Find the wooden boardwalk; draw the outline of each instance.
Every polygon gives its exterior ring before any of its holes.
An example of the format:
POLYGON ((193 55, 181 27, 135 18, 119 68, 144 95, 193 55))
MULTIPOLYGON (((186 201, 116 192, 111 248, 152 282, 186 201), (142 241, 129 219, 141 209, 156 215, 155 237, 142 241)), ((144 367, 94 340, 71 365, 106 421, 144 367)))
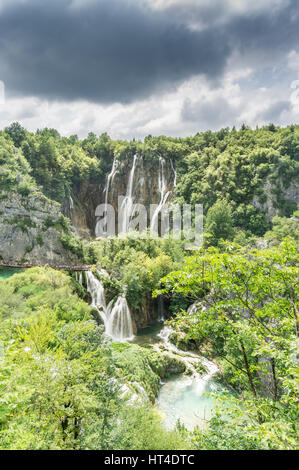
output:
POLYGON ((0 267, 19 269, 28 269, 34 267, 49 267, 56 270, 75 271, 88 271, 90 270, 92 266, 90 265, 56 265, 44 264, 22 263, 9 262, 1 261, 0 259, 0 267))

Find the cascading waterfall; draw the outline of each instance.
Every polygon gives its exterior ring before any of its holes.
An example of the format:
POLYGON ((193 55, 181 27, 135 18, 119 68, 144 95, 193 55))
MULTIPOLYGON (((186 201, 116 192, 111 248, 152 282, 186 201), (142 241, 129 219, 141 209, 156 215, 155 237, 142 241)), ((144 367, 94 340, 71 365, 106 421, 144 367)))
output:
POLYGON ((107 311, 105 295, 104 287, 102 283, 89 271, 86 272, 87 287, 87 291, 90 293, 92 300, 91 306, 97 309, 103 321, 105 326, 107 321, 107 311))
POLYGON ((78 283, 82 285, 83 283, 83 279, 82 272, 77 272, 76 270, 75 275, 75 279, 78 283))
MULTIPOLYGON (((127 233, 130 227, 130 220, 134 212, 135 207, 134 194, 136 187, 136 170, 139 160, 143 158, 142 155, 135 154, 127 183, 125 196, 123 198, 118 215, 119 217, 118 234, 127 233)), ((159 202, 152 216, 150 225, 152 232, 156 231, 159 218, 159 215, 166 204, 172 191, 168 189, 169 183, 166 176, 166 160, 161 156, 159 156, 158 187, 160 198, 159 202)), ((107 177, 105 187, 103 191, 104 205, 104 214, 107 215, 107 211, 110 191, 120 162, 115 158, 112 167, 111 171, 107 177)), ((104 220, 98 220, 96 224, 95 231, 96 238, 102 236, 103 228, 102 224, 104 220)), ((172 160, 169 160, 172 171, 174 175, 173 187, 176 187, 177 174, 172 160)), ((143 177, 137 181, 139 185, 144 184, 143 177)))
POLYGON ((120 208, 121 212, 121 225, 119 228, 119 233, 125 233, 128 231, 130 219, 133 213, 134 209, 133 192, 133 188, 135 172, 137 162, 139 157, 135 154, 134 156, 132 168, 130 172, 129 179, 127 187, 126 195, 123 200, 120 208))
POLYGON ((163 296, 159 296, 158 299, 158 321, 160 322, 164 322, 165 320, 164 311, 165 313, 164 305, 164 301, 163 296))
POLYGON ((71 194, 69 194, 68 203, 69 212, 69 216, 71 221, 72 227, 75 233, 78 234, 78 230, 75 223, 74 218, 74 211, 75 211, 73 198, 72 198, 71 194))
POLYGON ((162 340, 167 348, 169 350, 181 355, 181 358, 191 370, 194 378, 198 381, 198 391, 203 391, 207 383, 218 370, 218 367, 214 363, 203 357, 199 357, 199 356, 191 352, 186 352, 179 349, 173 344, 169 340, 170 335, 173 330, 170 326, 165 326, 158 335, 162 340), (208 372, 204 376, 200 376, 195 367, 195 365, 198 360, 204 365, 208 372))
POLYGON ((113 339, 117 341, 122 341, 129 340, 133 339, 133 326, 130 311, 126 299, 125 294, 120 295, 114 305, 110 307, 109 316, 107 320, 106 329, 106 333, 113 339))
MULTIPOLYGON (((103 321, 105 328, 105 333, 110 336, 114 341, 125 341, 130 340, 134 337, 133 332, 133 325, 130 310, 127 303, 126 298, 124 293, 118 297, 116 301, 112 301, 106 306, 105 290, 102 282, 97 279, 91 271, 86 272, 87 285, 87 289, 91 296, 92 300, 91 306, 97 309, 103 321)), ((97 272, 101 275, 108 275, 106 271, 101 270, 97 272)))
POLYGON ((171 166, 172 169, 174 174, 174 179, 173 186, 175 189, 177 182, 177 172, 175 168, 172 160, 170 160, 171 166))
POLYGON ((71 194, 69 197, 69 207, 71 212, 73 211, 74 205, 73 200, 71 194))
POLYGON ((213 363, 205 358, 197 355, 191 352, 187 352, 180 350, 169 341, 169 337, 172 331, 171 326, 165 326, 158 335, 162 340, 166 349, 173 352, 183 360, 192 374, 187 376, 185 375, 166 381, 162 386, 157 401, 158 407, 165 415, 165 426, 171 429, 176 423, 179 418, 187 428, 191 430, 196 426, 204 427, 210 418, 212 409, 215 405, 213 398, 206 394, 218 391, 220 386, 213 381, 213 376, 218 370, 217 366, 213 363), (206 368, 207 373, 201 376, 197 369, 198 361, 206 368))
POLYGON ((158 185, 160 196, 160 200, 159 204, 154 212, 154 213, 151 220, 151 231, 155 230, 158 224, 158 219, 159 215, 166 203, 171 192, 172 191, 166 191, 167 189, 167 182, 165 176, 165 160, 160 155, 159 160, 159 168, 158 181, 158 185))
MULTIPOLYGON (((114 159, 111 171, 107 177, 107 179, 106 184, 104 189, 105 199, 105 205, 104 209, 105 213, 105 216, 107 216, 107 211, 108 201, 110 186, 112 183, 117 170, 117 161, 118 160, 114 159)), ((101 222, 99 221, 98 221, 95 228, 95 234, 97 238, 99 234, 98 224, 101 222)), ((99 232, 102 233, 102 231, 99 232)))
POLYGON ((109 193, 110 185, 113 181, 114 177, 116 173, 117 167, 117 161, 118 160, 114 159, 111 171, 107 178, 106 185, 104 189, 105 197, 105 208, 107 208, 109 193))

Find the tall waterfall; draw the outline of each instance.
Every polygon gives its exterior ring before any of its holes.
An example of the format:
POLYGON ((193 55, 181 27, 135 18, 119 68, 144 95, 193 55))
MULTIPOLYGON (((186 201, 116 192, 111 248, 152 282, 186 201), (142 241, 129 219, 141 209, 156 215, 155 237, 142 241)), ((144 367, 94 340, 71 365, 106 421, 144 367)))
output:
MULTIPOLYGON (((97 279, 91 271, 86 272, 87 285, 87 289, 91 296, 92 300, 91 306, 98 310, 104 324, 106 334, 116 341, 125 341, 133 338, 133 325, 130 311, 124 294, 120 295, 115 302, 111 301, 108 306, 106 305, 105 292, 102 282, 97 279)), ((108 274, 101 271, 99 271, 100 274, 108 274)))
POLYGON ((126 195, 123 200, 120 208, 121 212, 121 224, 119 228, 119 233, 127 233, 129 226, 130 218, 132 215, 134 207, 133 194, 133 188, 136 165, 139 157, 135 154, 134 156, 132 168, 130 172, 126 195))
POLYGON ((78 235, 78 230, 76 226, 74 218, 75 212, 74 202, 72 197, 70 193, 69 195, 68 202, 68 215, 71 221, 71 224, 74 232, 78 235))
POLYGON ((159 158, 159 168, 158 181, 158 185, 160 196, 160 200, 159 204, 154 212, 154 213, 151 220, 151 231, 157 230, 158 220, 159 214, 163 208, 166 203, 171 191, 167 191, 167 181, 165 175, 165 162, 164 158, 160 157, 159 158))
MULTIPOLYGON (((141 154, 135 154, 132 163, 127 179, 127 168, 116 158, 114 159, 111 171, 107 177, 105 187, 103 191, 102 198, 104 206, 104 215, 107 216, 108 202, 112 203, 111 198, 111 188, 116 190, 114 195, 123 196, 118 213, 118 234, 123 234, 128 232, 130 228, 130 224, 137 202, 141 202, 147 206, 153 203, 153 196, 150 189, 151 184, 144 179, 147 177, 151 178, 156 178, 156 168, 152 168, 150 176, 144 168, 145 160, 142 165, 138 163, 144 158, 141 154), (118 194, 119 188, 123 188, 123 183, 122 178, 126 178, 125 192, 122 194, 118 194), (140 197, 139 201, 135 198, 140 197)), ((166 161, 160 154, 158 164, 158 194, 159 200, 156 208, 151 215, 150 229, 154 235, 157 231, 159 219, 159 215, 166 204, 177 182, 177 174, 172 160, 166 161)), ((105 218, 97 221, 95 229, 95 234, 97 238, 103 236, 103 221, 105 225, 105 218)), ((118 198, 112 197, 114 205, 118 198)), ((154 199, 156 201, 156 194, 154 199)))
POLYGON ((170 160, 171 166, 172 169, 174 174, 174 179, 173 186, 175 189, 177 182, 177 172, 175 168, 172 160, 170 160))
MULTIPOLYGON (((117 163, 116 159, 114 159, 111 171, 108 176, 104 190, 105 198, 105 209, 104 207, 105 213, 105 217, 107 217, 107 211, 108 201, 110 186, 112 183, 117 170, 117 163)), ((98 221, 95 228, 95 232, 96 238, 99 234, 98 225, 100 222, 98 221)))
POLYGON ((105 194, 105 207, 107 207, 109 194, 110 185, 113 181, 117 168, 117 163, 116 159, 114 159, 111 171, 107 178, 106 185, 104 190, 105 194))

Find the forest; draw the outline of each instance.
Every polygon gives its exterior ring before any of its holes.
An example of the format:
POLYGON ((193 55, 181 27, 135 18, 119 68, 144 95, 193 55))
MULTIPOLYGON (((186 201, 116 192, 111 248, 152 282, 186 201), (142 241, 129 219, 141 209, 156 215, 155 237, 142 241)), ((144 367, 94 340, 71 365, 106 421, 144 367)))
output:
MULTIPOLYGON (((0 269, 0 449, 90 449, 175 450, 179 449, 210 450, 298 450, 299 327, 298 318, 298 220, 299 125, 281 128, 272 124, 254 129, 246 127, 203 132, 187 138, 147 137, 142 141, 112 140, 106 133, 99 136, 91 133, 81 141, 78 136, 62 137, 54 128, 29 132, 16 122, 0 132, 0 226, 11 233, 11 244, 22 244, 19 237, 28 238, 21 261, 44 265, 16 272, 11 268, 0 269), (145 166, 163 159, 174 165, 176 176, 170 197, 178 204, 204 204, 204 237, 202 249, 190 253, 185 249, 184 240, 143 237, 97 239, 91 230, 87 238, 75 231, 70 211, 63 210, 71 196, 86 213, 90 208, 82 199, 82 187, 104 187, 115 161, 130 167, 135 154, 141 155, 145 166), (213 367, 213 388, 206 392, 214 403, 211 412, 203 426, 198 416, 190 428, 181 416, 170 426, 165 425, 165 410, 161 409, 161 389, 172 380, 193 380, 192 385, 210 381, 213 367), (104 313, 112 315, 119 298, 131 316, 134 340, 123 341, 106 334, 104 313), (65 253, 69 260, 92 265, 91 271, 79 273, 52 269, 39 253, 46 248, 50 234, 54 252, 65 253), (141 340, 142 334, 158 320, 161 324, 159 339, 141 340), (169 332, 166 343, 160 341, 164 330, 169 332)), ((1 251, 0 260, 12 264, 16 261, 1 251)))

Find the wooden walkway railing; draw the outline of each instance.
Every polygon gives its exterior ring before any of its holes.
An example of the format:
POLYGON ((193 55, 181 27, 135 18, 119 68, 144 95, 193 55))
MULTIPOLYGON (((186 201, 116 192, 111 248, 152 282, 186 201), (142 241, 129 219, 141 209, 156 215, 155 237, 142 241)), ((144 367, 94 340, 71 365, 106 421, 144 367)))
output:
POLYGON ((0 259, 0 267, 22 269, 26 269, 34 267, 48 267, 52 268, 56 270, 77 271, 88 271, 90 270, 92 266, 90 265, 59 265, 43 264, 23 263, 9 262, 1 261, 0 259))

